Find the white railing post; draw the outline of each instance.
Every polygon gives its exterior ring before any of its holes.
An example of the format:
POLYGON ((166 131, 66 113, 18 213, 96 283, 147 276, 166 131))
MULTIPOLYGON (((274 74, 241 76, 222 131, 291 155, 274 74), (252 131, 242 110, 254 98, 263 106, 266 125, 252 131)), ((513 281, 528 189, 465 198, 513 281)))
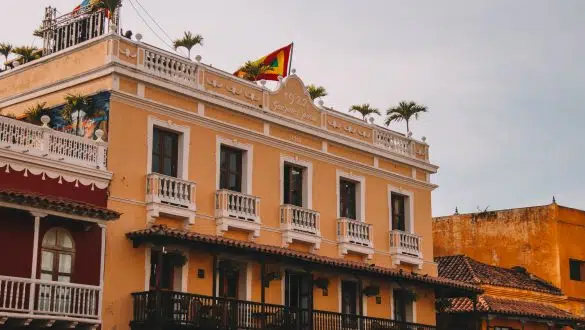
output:
POLYGON ((95 133, 96 137, 95 141, 97 145, 96 163, 96 168, 101 169, 106 169, 107 165, 107 144, 102 138, 104 134, 104 130, 98 129, 95 133))

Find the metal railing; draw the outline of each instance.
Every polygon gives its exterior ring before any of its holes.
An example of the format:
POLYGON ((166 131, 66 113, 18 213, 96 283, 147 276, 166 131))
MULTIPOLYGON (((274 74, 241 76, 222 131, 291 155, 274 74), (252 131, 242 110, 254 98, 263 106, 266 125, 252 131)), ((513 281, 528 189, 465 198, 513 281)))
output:
POLYGON ((157 173, 150 173, 147 176, 146 188, 147 186, 147 202, 154 203, 163 203, 195 210, 195 197, 196 185, 193 181, 184 180, 169 176, 157 173))
POLYGON ((418 235, 406 232, 399 230, 391 230, 390 233, 390 253, 406 254, 420 258, 422 258, 421 243, 422 238, 418 235))
POLYGON ((350 243, 369 247, 373 247, 372 241, 373 235, 373 225, 357 220, 350 219, 346 218, 341 218, 337 220, 338 230, 338 241, 342 243, 350 243))
POLYGON ((219 217, 232 218, 244 221, 255 222, 259 222, 260 216, 260 198, 242 193, 224 189, 216 191, 216 216, 219 217))
POLYGON ((254 329, 319 330, 358 329, 375 330, 435 330, 435 326, 402 322, 386 319, 306 309, 301 309, 278 305, 199 295, 186 293, 163 291, 133 292, 133 319, 131 323, 131 329, 144 329, 154 325, 164 327, 182 326, 197 329, 231 329, 250 330, 254 329))
POLYGON ((106 169, 106 163, 107 143, 100 139, 103 134, 101 130, 96 131, 96 141, 82 137, 53 130, 46 125, 48 122, 47 120, 43 126, 39 126, 7 117, 0 116, 0 148, 12 150, 41 157, 45 157, 87 167, 102 169, 106 169))
POLYGON ((287 204, 280 207, 281 223, 281 229, 290 230, 317 235, 320 235, 320 216, 318 212, 305 208, 287 204))
POLYGON ((64 316, 91 319, 100 319, 100 313, 98 306, 102 293, 101 289, 97 286, 68 283, 15 277, 0 276, 0 312, 24 313, 27 314, 64 316))

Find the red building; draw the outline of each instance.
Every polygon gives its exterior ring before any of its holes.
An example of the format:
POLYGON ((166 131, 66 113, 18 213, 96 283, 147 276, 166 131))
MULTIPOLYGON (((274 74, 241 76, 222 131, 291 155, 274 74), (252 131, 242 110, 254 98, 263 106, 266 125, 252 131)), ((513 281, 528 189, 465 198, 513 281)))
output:
POLYGON ((41 127, 6 117, 0 117, 0 324, 9 328, 24 327, 82 327, 97 328, 101 322, 101 309, 105 251, 106 225, 109 221, 119 218, 119 214, 106 208, 107 190, 112 174, 105 169, 105 157, 107 144, 101 140, 102 131, 98 132, 98 140, 92 140, 52 130, 46 124, 41 127))

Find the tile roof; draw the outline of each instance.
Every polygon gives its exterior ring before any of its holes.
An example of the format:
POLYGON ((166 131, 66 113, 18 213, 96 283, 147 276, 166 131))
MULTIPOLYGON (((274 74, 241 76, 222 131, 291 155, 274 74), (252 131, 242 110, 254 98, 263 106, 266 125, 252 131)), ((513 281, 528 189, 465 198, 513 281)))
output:
MULTIPOLYGON (((532 317, 550 320, 580 321, 585 321, 585 318, 573 314, 549 304, 511 299, 502 298, 485 295, 480 295, 478 298, 477 311, 485 313, 532 317)), ((457 298, 449 298, 450 306, 444 310, 447 313, 470 313, 474 311, 473 307, 473 303, 471 299, 466 297, 459 297, 457 298)))
POLYGON ((452 256, 438 257, 434 259, 438 264, 439 272, 439 276, 472 284, 479 285, 489 285, 514 288, 556 295, 562 295, 561 290, 542 279, 526 271, 494 266, 479 262, 464 255, 456 255, 452 256))
POLYGON ((164 238, 171 238, 191 242, 242 249, 249 251, 292 258, 303 261, 327 265, 330 266, 366 272, 376 275, 380 275, 403 279, 416 282, 431 284, 441 287, 457 289, 464 291, 468 294, 481 293, 481 289, 473 284, 444 278, 405 272, 404 271, 347 260, 322 256, 305 252, 301 252, 276 246, 259 244, 251 242, 232 239, 219 236, 207 235, 189 231, 177 229, 172 229, 164 225, 155 225, 149 228, 130 232, 126 234, 128 238, 136 242, 141 242, 149 239, 164 238))
POLYGON ((63 213, 101 220, 114 220, 120 218, 120 213, 104 208, 90 204, 66 199, 53 196, 42 195, 29 192, 24 192, 4 189, 0 188, 0 202, 4 202, 9 203, 63 213))

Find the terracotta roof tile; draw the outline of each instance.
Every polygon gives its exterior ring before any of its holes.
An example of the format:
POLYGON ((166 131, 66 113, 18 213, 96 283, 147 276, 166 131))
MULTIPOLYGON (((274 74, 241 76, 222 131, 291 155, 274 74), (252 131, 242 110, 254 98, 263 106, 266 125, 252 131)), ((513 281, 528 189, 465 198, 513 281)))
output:
POLYGON ((497 286, 514 288, 557 295, 563 295, 560 289, 530 273, 523 271, 513 269, 494 266, 479 262, 464 255, 436 257, 435 260, 438 264, 439 272, 439 276, 472 284, 479 285, 483 284, 497 286))
MULTIPOLYGON (((502 298, 485 295, 479 295, 478 300, 477 311, 487 313, 508 315, 533 317, 545 319, 549 319, 571 321, 585 321, 585 319, 549 304, 511 299, 502 298)), ((444 311, 447 313, 469 313, 474 311, 473 307, 473 303, 471 299, 465 297, 449 298, 450 306, 444 311)))
POLYGON ((127 237, 133 240, 139 241, 150 238, 173 238, 181 240, 244 249, 250 251, 293 258, 304 261, 328 265, 330 266, 372 273, 373 274, 394 277, 416 282, 432 284, 448 288, 454 288, 471 293, 482 293, 481 289, 475 285, 445 278, 422 275, 402 271, 368 264, 336 258, 332 258, 271 245, 266 245, 232 239, 219 236, 207 235, 189 231, 176 229, 172 229, 164 225, 156 225, 149 228, 135 231, 127 233, 127 237))
POLYGON ((63 213, 91 218, 98 220, 114 220, 120 218, 120 213, 104 208, 90 204, 65 199, 54 196, 49 196, 27 192, 14 191, 0 188, 0 201, 3 202, 15 204, 63 213))

